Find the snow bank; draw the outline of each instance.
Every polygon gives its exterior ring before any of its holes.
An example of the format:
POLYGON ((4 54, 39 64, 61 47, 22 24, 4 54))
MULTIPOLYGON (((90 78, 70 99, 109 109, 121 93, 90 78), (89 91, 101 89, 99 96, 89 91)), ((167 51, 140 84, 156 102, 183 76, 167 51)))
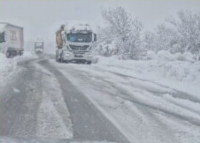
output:
POLYGON ((161 51, 156 54, 153 52, 148 52, 147 55, 147 59, 150 59, 147 61, 147 65, 145 66, 148 71, 153 71, 155 74, 155 72, 159 75, 166 78, 180 81, 185 82, 191 82, 200 85, 200 75, 199 77, 200 71, 200 62, 196 60, 196 57, 189 53, 179 54, 181 53, 173 54, 175 55, 168 53, 170 52, 162 51, 161 51))
POLYGON ((149 80, 161 83, 161 84, 166 85, 170 87, 175 88, 179 90, 184 91, 191 94, 200 95, 200 62, 195 60, 195 56, 194 58, 191 54, 185 53, 187 54, 177 54, 173 55, 167 52, 162 51, 158 53, 157 54, 153 52, 148 52, 147 57, 146 55, 146 60, 135 61, 131 60, 120 60, 115 57, 106 58, 104 57, 99 57, 99 64, 95 65, 106 70, 119 73, 122 74, 149 80))
POLYGON ((0 53, 0 80, 1 84, 0 86, 3 87, 14 74, 16 72, 17 62, 26 60, 30 59, 37 58, 37 56, 29 52, 24 52, 24 55, 22 56, 18 56, 14 58, 9 59, 7 58, 6 57, 4 54, 0 53))
POLYGON ((12 74, 16 67, 16 60, 8 59, 6 58, 4 54, 0 53, 0 76, 1 86, 0 84, 1 88, 4 84, 5 86, 5 84, 9 78, 10 76, 11 78, 12 74))
POLYGON ((182 53, 171 54, 170 52, 166 51, 160 51, 157 53, 156 53, 152 51, 148 51, 146 57, 142 58, 144 59, 151 60, 157 60, 172 61, 183 61, 194 62, 196 61, 198 57, 197 56, 192 54, 189 52, 188 52, 181 54, 182 53))

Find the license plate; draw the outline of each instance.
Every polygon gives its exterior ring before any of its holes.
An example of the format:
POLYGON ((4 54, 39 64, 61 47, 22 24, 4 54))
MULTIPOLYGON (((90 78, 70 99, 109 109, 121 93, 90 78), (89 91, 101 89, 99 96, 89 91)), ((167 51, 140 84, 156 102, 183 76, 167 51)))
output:
POLYGON ((76 53, 75 57, 83 57, 83 55, 77 54, 76 53))
POLYGON ((83 52, 78 51, 73 53, 76 55, 81 55, 85 53, 83 52))

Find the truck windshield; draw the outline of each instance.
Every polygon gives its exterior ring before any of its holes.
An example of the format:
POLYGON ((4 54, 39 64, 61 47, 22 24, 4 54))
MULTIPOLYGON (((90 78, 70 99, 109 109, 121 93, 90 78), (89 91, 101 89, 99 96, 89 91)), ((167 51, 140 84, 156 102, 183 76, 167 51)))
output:
POLYGON ((71 33, 67 34, 67 40, 71 42, 87 42, 87 43, 92 41, 92 33, 71 33))
POLYGON ((38 47, 42 47, 43 45, 43 43, 35 43, 35 46, 38 47))

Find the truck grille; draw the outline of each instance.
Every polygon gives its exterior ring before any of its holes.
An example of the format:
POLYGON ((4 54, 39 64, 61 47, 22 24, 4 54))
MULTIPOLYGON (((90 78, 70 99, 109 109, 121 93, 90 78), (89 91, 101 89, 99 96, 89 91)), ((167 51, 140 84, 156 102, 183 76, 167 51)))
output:
POLYGON ((72 50, 80 50, 85 51, 83 50, 88 50, 89 46, 90 45, 81 46, 69 45, 72 50))

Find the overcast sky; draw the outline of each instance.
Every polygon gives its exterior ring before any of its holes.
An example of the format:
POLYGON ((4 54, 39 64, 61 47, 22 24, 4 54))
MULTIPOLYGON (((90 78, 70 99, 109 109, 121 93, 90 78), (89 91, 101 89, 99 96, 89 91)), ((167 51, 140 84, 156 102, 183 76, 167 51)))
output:
POLYGON ((200 0, 181 0, 177 1, 173 0, 153 0, 155 1, 149 0, 105 0, 0 0, 0 22, 9 22, 24 27, 25 33, 25 40, 35 40, 36 38, 43 39, 47 41, 53 41, 54 39, 55 30, 58 29, 59 25, 66 22, 71 20, 82 21, 87 21, 93 23, 97 25, 103 23, 102 19, 101 14, 102 9, 111 7, 121 6, 125 8, 132 16, 140 19, 144 25, 145 29, 151 29, 158 24, 164 22, 165 18, 171 15, 176 15, 177 11, 182 10, 190 10, 195 13, 200 12, 200 0))

